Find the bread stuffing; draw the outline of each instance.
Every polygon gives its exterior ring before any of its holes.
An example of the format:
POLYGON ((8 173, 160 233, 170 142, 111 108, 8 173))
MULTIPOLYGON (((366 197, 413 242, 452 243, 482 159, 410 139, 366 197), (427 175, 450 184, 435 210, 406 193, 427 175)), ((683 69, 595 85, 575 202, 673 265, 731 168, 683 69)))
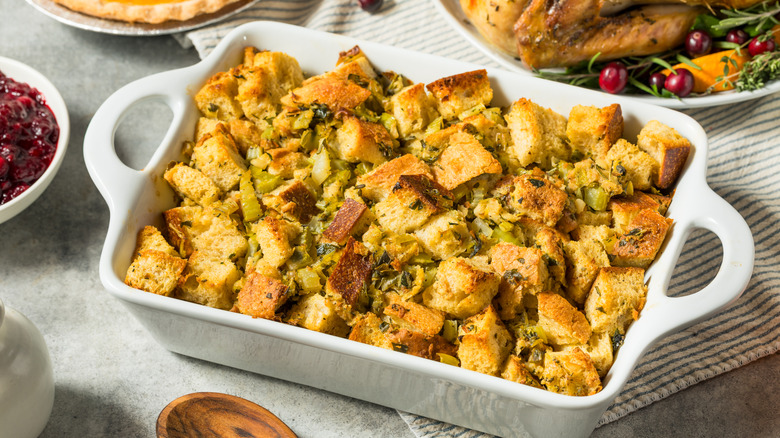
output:
POLYGON ((194 96, 201 119, 178 160, 169 164, 162 177, 169 183, 177 203, 160 215, 159 226, 143 226, 124 281, 136 289, 244 315, 284 323, 431 360, 566 395, 587 396, 598 392, 632 322, 640 317, 647 293, 645 271, 657 256, 674 224, 664 216, 692 145, 671 127, 652 121, 634 138, 624 138, 621 106, 575 106, 569 114, 559 114, 518 95, 508 107, 495 107, 488 71, 479 69, 421 84, 398 73, 377 71, 359 46, 340 54, 333 70, 307 77, 292 56, 246 47, 242 63, 209 79, 194 96))

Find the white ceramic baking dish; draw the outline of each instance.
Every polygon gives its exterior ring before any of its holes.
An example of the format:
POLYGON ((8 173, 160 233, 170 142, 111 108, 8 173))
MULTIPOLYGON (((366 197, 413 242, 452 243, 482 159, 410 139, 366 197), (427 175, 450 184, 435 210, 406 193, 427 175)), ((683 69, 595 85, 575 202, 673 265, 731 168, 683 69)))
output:
POLYGON ((198 114, 191 97, 210 75, 240 63, 242 50, 246 45, 288 53, 298 59, 305 73, 316 74, 333 68, 340 52, 359 44, 378 70, 399 72, 420 83, 475 69, 480 66, 273 22, 257 22, 243 25, 230 33, 206 59, 191 67, 149 76, 119 89, 98 109, 87 131, 84 144, 85 161, 90 174, 110 208, 110 222, 98 272, 105 287, 137 317, 160 344, 174 352, 299 383, 502 436, 575 437, 590 435, 600 416, 620 392, 643 353, 655 342, 724 308, 741 294, 751 277, 754 254, 751 232, 741 216, 706 184, 707 140, 704 130, 691 118, 672 110, 503 71, 488 69, 497 102, 504 105, 523 96, 566 115, 574 104, 605 106, 616 102, 622 104, 626 138, 633 141, 642 125, 654 118, 675 128, 695 145, 668 213, 676 221, 661 256, 648 271, 649 289, 646 307, 630 329, 599 394, 586 397, 564 396, 439 363, 279 323, 197 305, 132 289, 122 283, 134 249, 137 230, 148 224, 161 224, 161 211, 174 206, 173 192, 160 176, 169 161, 179 158, 182 142, 192 138, 198 114), (174 113, 172 123, 163 141, 142 171, 124 166, 115 152, 113 134, 129 108, 151 99, 166 103, 174 113), (710 230, 720 238, 723 248, 723 262, 712 283, 696 293, 676 298, 665 296, 672 272, 688 234, 697 227, 710 230))

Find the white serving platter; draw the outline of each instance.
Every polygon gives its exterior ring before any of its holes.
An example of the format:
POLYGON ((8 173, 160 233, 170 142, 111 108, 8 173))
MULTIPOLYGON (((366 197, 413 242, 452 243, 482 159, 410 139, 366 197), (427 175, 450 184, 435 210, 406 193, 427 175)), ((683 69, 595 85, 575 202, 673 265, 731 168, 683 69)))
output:
MULTIPOLYGON (((535 76, 532 72, 525 67, 519 59, 508 54, 497 48, 486 40, 469 20, 461 9, 459 0, 434 0, 433 2, 442 17, 462 36, 478 49, 505 69, 526 76, 535 76)), ((676 109, 685 109, 717 106, 736 103, 763 97, 780 91, 780 79, 769 83, 764 87, 758 90, 741 92, 733 91, 720 92, 705 96, 688 97, 679 99, 675 98, 661 98, 649 95, 627 95, 626 98, 638 101, 676 109)))
POLYGON ((617 396, 646 350, 669 334, 704 319, 734 301, 746 287, 751 276, 754 254, 752 235, 743 218, 730 205, 712 191, 706 184, 707 136, 694 119, 670 109, 496 69, 488 69, 496 104, 505 105, 523 96, 565 115, 576 104, 603 106, 619 102, 625 118, 625 137, 632 142, 643 125, 654 118, 673 127, 692 142, 693 149, 668 212, 675 222, 662 254, 647 272, 649 290, 645 310, 628 331, 600 393, 586 397, 565 396, 436 362, 280 323, 216 309, 132 289, 122 282, 134 251, 136 233, 147 224, 161 225, 161 212, 175 205, 172 191, 160 176, 169 162, 180 158, 181 142, 192 139, 198 115, 192 97, 210 75, 240 63, 244 46, 285 52, 297 58, 306 75, 317 74, 334 68, 339 53, 358 44, 378 71, 394 70, 418 82, 429 82, 439 78, 476 69, 481 66, 274 22, 255 22, 238 27, 227 36, 206 59, 191 67, 152 75, 122 87, 105 101, 93 118, 84 137, 84 156, 88 171, 110 208, 110 222, 99 265, 100 278, 107 291, 121 301, 163 347, 178 353, 319 388, 501 436, 578 437, 589 436, 601 415, 617 396), (170 128, 143 170, 134 170, 121 163, 114 148, 113 135, 122 118, 134 105, 152 100, 166 103, 174 113, 170 128), (721 238, 724 259, 714 280, 699 292, 682 297, 665 296, 675 264, 687 237, 696 228, 708 229, 721 238))

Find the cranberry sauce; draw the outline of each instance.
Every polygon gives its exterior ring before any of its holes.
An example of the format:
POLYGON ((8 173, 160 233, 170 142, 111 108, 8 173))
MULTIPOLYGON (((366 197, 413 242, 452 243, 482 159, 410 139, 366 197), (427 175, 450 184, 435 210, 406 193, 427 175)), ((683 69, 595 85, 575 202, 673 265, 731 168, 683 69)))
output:
POLYGON ((50 164, 55 154, 59 135, 59 127, 52 112, 45 102, 44 98, 38 90, 24 83, 17 82, 0 72, 0 204, 3 204, 18 196, 40 178, 50 164))

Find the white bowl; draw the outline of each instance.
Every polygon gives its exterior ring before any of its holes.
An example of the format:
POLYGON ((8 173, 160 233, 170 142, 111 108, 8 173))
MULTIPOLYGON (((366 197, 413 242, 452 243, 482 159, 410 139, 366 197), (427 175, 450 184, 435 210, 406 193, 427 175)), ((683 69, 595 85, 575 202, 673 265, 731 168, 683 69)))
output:
POLYGON ((664 336, 704 319, 734 301, 746 287, 752 272, 754 253, 752 234, 744 220, 730 205, 712 191, 706 183, 707 138, 701 126, 690 117, 669 109, 500 70, 488 69, 497 104, 504 105, 523 96, 565 115, 575 104, 605 105, 621 103, 627 139, 634 140, 643 124, 655 119, 672 126, 693 143, 693 149, 668 212, 675 222, 662 254, 648 271, 648 294, 646 307, 628 331, 600 393, 585 398, 562 395, 432 361, 280 323, 216 309, 133 289, 122 283, 135 248, 136 233, 147 224, 162 224, 161 211, 175 206, 173 192, 160 176, 169 162, 180 158, 182 141, 192 139, 198 115, 192 96, 207 78, 240 62, 245 45, 285 52, 297 58, 306 74, 320 73, 333 68, 339 53, 358 44, 379 71, 395 70, 418 82, 429 82, 445 76, 481 68, 481 66, 273 22, 255 22, 238 27, 228 35, 207 58, 192 67, 153 75, 119 89, 98 109, 85 134, 84 155, 88 171, 110 208, 110 223, 98 268, 105 289, 122 302, 165 348, 178 353, 316 387, 409 412, 503 436, 581 437, 590 434, 603 412, 617 396, 644 352, 664 336), (113 144, 113 133, 122 116, 137 103, 156 99, 168 105, 174 114, 170 129, 143 170, 131 170, 118 159, 113 144), (672 272, 687 237, 696 228, 708 229, 721 238, 724 258, 715 279, 699 292, 682 297, 665 296, 672 272))
POLYGON ((62 163, 67 149, 70 132, 70 126, 68 110, 62 97, 54 85, 43 75, 34 69, 18 61, 0 56, 0 70, 8 77, 17 82, 27 83, 40 92, 54 115, 60 130, 56 151, 51 163, 41 177, 19 196, 4 204, 0 205, 0 223, 10 220, 29 206, 42 194, 54 178, 62 163))

